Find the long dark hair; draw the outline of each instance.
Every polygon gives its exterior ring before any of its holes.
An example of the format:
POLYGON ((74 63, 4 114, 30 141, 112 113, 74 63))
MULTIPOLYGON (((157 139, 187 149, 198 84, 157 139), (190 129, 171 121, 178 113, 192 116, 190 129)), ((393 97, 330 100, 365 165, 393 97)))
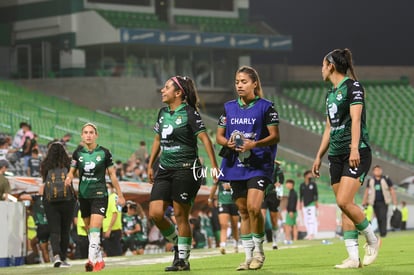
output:
POLYGON ((69 169, 70 167, 70 159, 64 147, 61 143, 57 142, 53 142, 48 149, 47 155, 41 164, 41 174, 43 181, 45 181, 47 176, 48 171, 55 168, 63 168, 65 167, 69 169))
POLYGON ((257 84, 257 85, 254 91, 255 95, 261 97, 259 98, 263 98, 264 96, 263 91, 261 86, 261 82, 259 76, 259 75, 255 69, 249 66, 242 66, 236 71, 236 75, 239 73, 244 73, 248 74, 250 78, 251 78, 253 83, 256 82, 257 84))
POLYGON ((180 90, 184 93, 183 94, 182 100, 188 102, 186 103, 195 109, 198 110, 198 94, 194 82, 190 77, 186 76, 176 76, 172 78, 171 79, 176 90, 180 90), (177 84, 175 80, 179 81, 178 82, 177 84))
POLYGON ((342 74, 346 75, 349 68, 352 80, 357 80, 357 78, 354 69, 352 57, 352 52, 347 48, 344 49, 336 49, 332 51, 325 56, 325 59, 330 63, 334 65, 336 71, 342 74))

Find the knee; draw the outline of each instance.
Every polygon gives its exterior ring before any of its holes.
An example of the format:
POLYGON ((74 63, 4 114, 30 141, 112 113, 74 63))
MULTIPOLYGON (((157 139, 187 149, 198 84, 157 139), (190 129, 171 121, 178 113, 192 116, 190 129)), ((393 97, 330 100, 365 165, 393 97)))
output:
POLYGON ((350 205, 349 201, 341 199, 337 199, 337 203, 338 207, 344 212, 348 212, 347 211, 350 205))
POLYGON ((249 213, 247 209, 248 208, 243 207, 239 207, 239 213, 242 220, 248 219, 249 217, 249 213))
POLYGON ((260 216, 262 215, 261 210, 261 208, 256 206, 250 205, 247 206, 248 210, 249 216, 255 217, 260 216))
POLYGON ((156 223, 162 220, 163 220, 164 216, 164 212, 158 210, 152 209, 150 209, 149 214, 149 219, 155 222, 156 223))

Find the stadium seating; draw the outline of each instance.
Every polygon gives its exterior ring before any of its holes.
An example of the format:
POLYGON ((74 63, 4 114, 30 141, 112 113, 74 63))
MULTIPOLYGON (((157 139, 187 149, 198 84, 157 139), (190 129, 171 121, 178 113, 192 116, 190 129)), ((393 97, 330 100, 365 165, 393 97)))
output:
MULTIPOLYGON (((414 110, 414 106, 410 103, 414 102, 414 88, 406 81, 397 81, 367 82, 362 81, 366 91, 367 121, 371 143, 377 146, 387 152, 391 156, 410 163, 414 163, 414 147, 412 134, 414 131, 411 120, 414 110)), ((298 103, 309 107, 323 116, 325 109, 324 105, 327 88, 323 83, 313 82, 301 82, 296 83, 287 83, 283 90, 283 94, 298 103)), ((306 123, 306 118, 296 114, 301 122, 295 124, 300 126, 306 123)), ((288 117, 290 121, 294 121, 295 117, 288 117)), ((312 130, 311 127, 306 129, 312 130)))
POLYGON ((135 28, 158 29, 164 29, 168 28, 168 24, 166 22, 160 21, 156 15, 149 13, 127 12, 122 11, 102 10, 96 10, 100 15, 116 28, 124 27, 129 28, 135 28))
POLYGON ((32 130, 39 135, 39 144, 46 144, 55 138, 61 138, 64 134, 68 132, 73 134, 72 142, 68 144, 69 151, 75 149, 80 139, 80 129, 82 125, 89 121, 95 123, 98 127, 100 136, 98 142, 112 151, 115 160, 119 159, 125 162, 135 150, 141 140, 145 140, 149 141, 152 134, 151 129, 145 129, 145 126, 138 126, 120 118, 100 112, 90 110, 76 105, 68 101, 55 97, 47 96, 39 92, 29 91, 10 82, 0 82, 0 93, 2 100, 0 103, 0 132, 7 133, 13 135, 18 130, 18 126, 21 121, 28 121, 32 126, 32 130))
POLYGON ((229 18, 215 17, 201 16, 197 16, 175 15, 175 23, 182 25, 187 25, 195 27, 201 31, 205 32, 222 33, 256 33, 257 31, 255 27, 251 25, 248 25, 240 20, 239 18, 229 18))

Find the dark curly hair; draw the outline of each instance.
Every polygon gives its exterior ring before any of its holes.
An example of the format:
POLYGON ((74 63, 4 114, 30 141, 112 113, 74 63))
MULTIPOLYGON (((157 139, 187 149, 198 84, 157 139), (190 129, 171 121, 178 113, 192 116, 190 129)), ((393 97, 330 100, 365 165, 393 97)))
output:
POLYGON ((47 155, 41 164, 41 174, 43 181, 45 181, 47 176, 48 171, 55 168, 62 168, 66 167, 69 171, 70 165, 70 161, 71 161, 64 147, 61 143, 57 142, 53 142, 48 149, 47 155))

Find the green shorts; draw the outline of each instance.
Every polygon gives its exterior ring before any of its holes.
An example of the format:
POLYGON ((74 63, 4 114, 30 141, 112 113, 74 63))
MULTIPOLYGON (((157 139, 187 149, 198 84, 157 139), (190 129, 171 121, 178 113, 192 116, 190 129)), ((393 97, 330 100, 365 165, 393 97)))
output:
POLYGON ((297 212, 294 212, 294 214, 292 218, 289 213, 288 211, 286 214, 286 219, 285 224, 291 226, 297 225, 296 224, 297 212))

